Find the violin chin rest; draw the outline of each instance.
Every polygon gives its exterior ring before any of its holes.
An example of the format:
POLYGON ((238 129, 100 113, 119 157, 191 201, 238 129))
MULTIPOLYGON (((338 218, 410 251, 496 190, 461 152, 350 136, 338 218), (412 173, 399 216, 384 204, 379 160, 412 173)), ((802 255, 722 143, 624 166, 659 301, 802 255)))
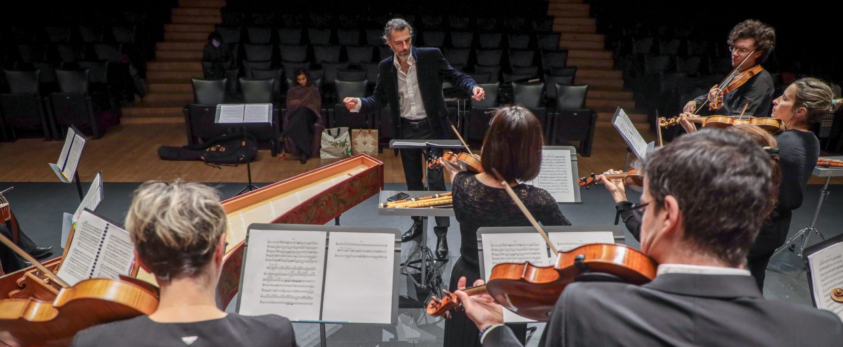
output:
POLYGON ((626 282, 621 277, 607 273, 603 272, 586 272, 579 275, 574 278, 574 282, 619 282, 621 283, 626 282))

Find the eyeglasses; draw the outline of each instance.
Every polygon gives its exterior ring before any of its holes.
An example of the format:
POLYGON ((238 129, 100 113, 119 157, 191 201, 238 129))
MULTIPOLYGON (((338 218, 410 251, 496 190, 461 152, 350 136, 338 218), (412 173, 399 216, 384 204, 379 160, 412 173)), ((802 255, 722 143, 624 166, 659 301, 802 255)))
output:
POLYGON ((649 203, 637 204, 632 204, 625 208, 620 211, 621 212, 632 211, 635 216, 636 214, 638 218, 640 218, 642 214, 643 215, 646 209, 646 207, 651 203, 647 202, 649 203))
POLYGON ((743 48, 738 48, 734 46, 729 46, 729 48, 728 48, 731 53, 736 53, 736 52, 742 55, 744 55, 754 51, 754 49, 752 50, 747 49, 743 48))

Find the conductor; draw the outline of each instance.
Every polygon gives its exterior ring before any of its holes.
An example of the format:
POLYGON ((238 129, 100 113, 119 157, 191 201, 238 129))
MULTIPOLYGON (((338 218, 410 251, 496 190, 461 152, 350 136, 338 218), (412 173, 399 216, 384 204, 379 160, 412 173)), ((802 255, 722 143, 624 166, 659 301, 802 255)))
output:
MULTIPOLYGON (((450 137, 447 122, 448 113, 444 100, 442 85, 444 79, 461 89, 478 101, 484 99, 485 91, 469 76, 453 69, 445 59, 438 48, 421 48, 412 46, 413 29, 408 22, 399 18, 387 21, 384 31, 385 42, 390 46, 395 55, 380 62, 377 85, 372 96, 364 98, 344 98, 344 103, 351 112, 369 113, 379 111, 389 103, 392 117, 392 130, 396 138, 407 139, 444 139, 450 137)), ((401 149, 401 156, 406 182, 409 190, 424 190, 423 175, 422 150, 413 150, 401 149)), ((446 238, 449 221, 449 217, 436 217, 437 226, 433 229, 437 237, 436 257, 445 261, 448 257, 448 248, 446 238)), ((446 191, 442 170, 429 170, 428 175, 430 190, 446 191)), ((422 221, 420 217, 413 217, 414 222, 410 229, 402 235, 402 242, 406 242, 415 238, 422 234, 422 221)), ((432 154, 441 156, 441 150, 433 149, 432 154)))

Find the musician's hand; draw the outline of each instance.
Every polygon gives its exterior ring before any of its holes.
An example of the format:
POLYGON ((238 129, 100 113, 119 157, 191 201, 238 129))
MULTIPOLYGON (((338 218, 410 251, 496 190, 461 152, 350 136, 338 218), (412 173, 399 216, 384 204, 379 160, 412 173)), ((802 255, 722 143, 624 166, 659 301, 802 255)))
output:
MULTIPOLYGON (((496 303, 492 297, 488 293, 470 296, 461 290, 466 288, 466 278, 462 276, 458 282, 458 289, 455 293, 465 309, 466 314, 475 324, 480 331, 491 325, 504 324, 502 306, 496 303)), ((478 286, 486 284, 481 280, 477 280, 473 286, 478 286)))
POLYGON ((687 133, 692 133, 696 131, 697 131, 697 127, 686 118, 696 118, 699 116, 691 114, 683 113, 681 114, 680 115, 680 125, 684 128, 687 133))
POLYGON ((611 169, 598 176, 598 180, 604 183, 604 185, 611 194, 616 203, 623 201, 627 201, 623 179, 608 179, 602 175, 609 174, 623 173, 619 170, 616 171, 611 169))
POLYGON ((478 101, 483 100, 485 97, 485 91, 482 87, 476 86, 475 86, 473 90, 473 94, 472 98, 478 101))
POLYGON ((708 95, 708 100, 710 103, 714 103, 717 97, 721 92, 721 89, 718 88, 718 86, 715 86, 711 88, 708 95))
POLYGON ((349 97, 345 97, 343 101, 347 109, 350 111, 354 110, 357 106, 359 102, 358 98, 349 97))
POLYGON ((696 101, 692 101, 694 100, 687 102, 683 109, 683 112, 686 113, 694 113, 696 110, 697 104, 696 106, 696 101))

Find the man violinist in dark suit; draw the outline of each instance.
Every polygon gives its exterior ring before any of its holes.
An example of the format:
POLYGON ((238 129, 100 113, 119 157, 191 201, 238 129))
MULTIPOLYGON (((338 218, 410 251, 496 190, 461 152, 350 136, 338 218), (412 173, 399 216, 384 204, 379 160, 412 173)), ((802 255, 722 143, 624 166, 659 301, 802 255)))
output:
MULTIPOLYGON (((833 313, 791 303, 764 299, 749 271, 744 269, 746 255, 774 204, 769 197, 775 190, 772 180, 772 159, 765 151, 746 136, 717 129, 705 129, 682 137, 645 158, 643 165, 644 185, 640 203, 631 207, 643 214, 640 233, 641 250, 659 264, 656 279, 642 286, 620 283, 598 282, 575 282, 566 287, 556 303, 539 346, 809 346, 814 347, 839 346, 843 338, 843 321, 833 313)), ((511 330, 503 325, 502 308, 488 294, 469 296, 464 292, 456 291, 468 315, 479 328, 483 347, 520 346, 511 330)), ((463 278, 458 287, 465 288, 463 278)))

